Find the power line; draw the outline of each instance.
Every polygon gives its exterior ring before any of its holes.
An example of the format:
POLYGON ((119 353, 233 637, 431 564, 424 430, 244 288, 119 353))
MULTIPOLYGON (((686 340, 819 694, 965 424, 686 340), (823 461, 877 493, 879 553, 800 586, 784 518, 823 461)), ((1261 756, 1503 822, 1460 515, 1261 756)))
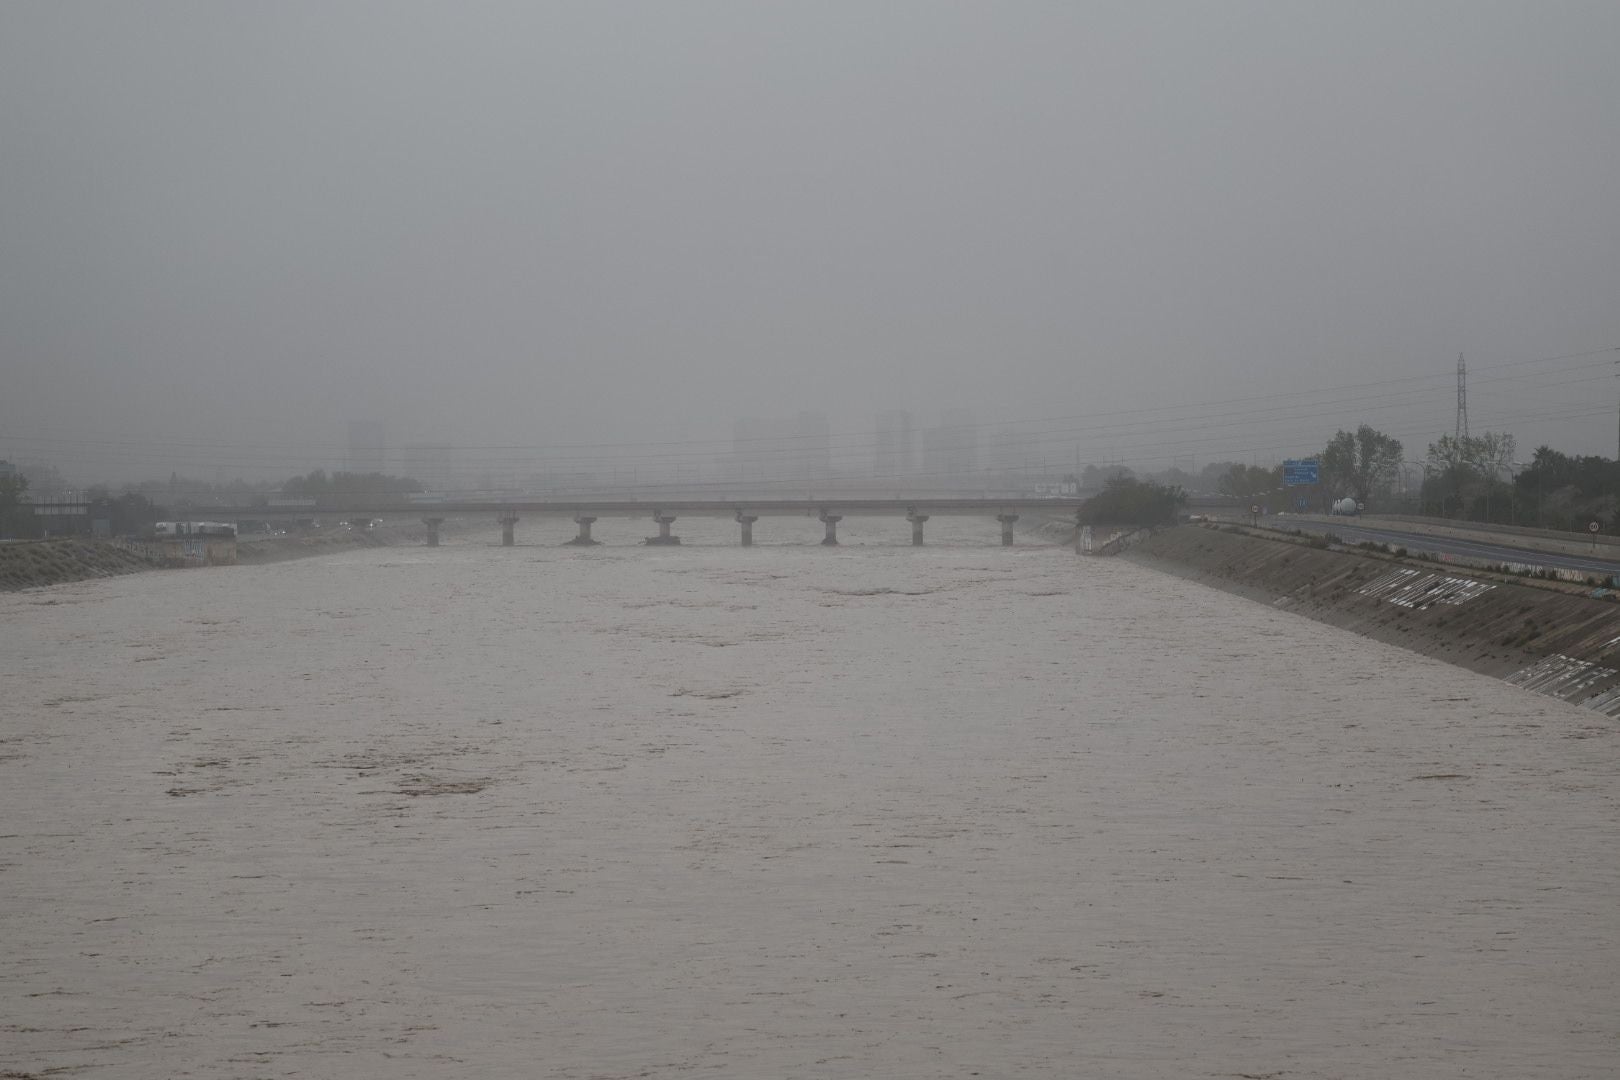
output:
MULTIPOLYGON (((1306 421, 1352 409, 1377 415, 1397 408, 1421 407, 1422 401, 1410 391, 1401 392, 1349 395, 1316 401, 1320 407, 1303 411, 1293 405, 1269 405, 1202 412, 1197 418, 1168 417, 1043 430, 1015 429, 997 433, 988 447, 991 452, 1008 448, 1020 451, 1051 445, 1071 446, 1111 439, 1120 432, 1142 435, 1172 428, 1185 442, 1208 437, 1210 432, 1236 426, 1306 421)), ((574 464, 665 464, 677 459, 712 460, 716 453, 687 450, 654 455, 618 456, 605 463, 596 455, 549 456, 539 462, 526 455, 483 456, 471 464, 473 468, 530 467, 565 468, 574 464)), ((210 455, 214 464, 293 468, 328 465, 328 457, 311 454, 279 454, 269 463, 263 455, 248 455, 236 453, 210 455)), ((1481 381, 1510 381, 1534 376, 1540 388, 1584 385, 1609 376, 1581 377, 1584 369, 1608 366, 1604 363, 1571 366, 1563 371, 1530 376, 1508 374, 1481 381), (1578 377, 1549 380, 1549 375, 1566 374, 1578 377)), ((153 463, 189 464, 192 455, 168 443, 149 443, 120 455, 125 459, 153 463)), ((857 461, 877 445, 874 436, 859 442, 824 448, 829 461, 857 461)), ((821 448, 790 446, 753 449, 752 455, 764 459, 795 460, 821 448)), ((94 460, 94 452, 66 454, 67 459, 94 460)), ((75 443, 69 444, 74 451, 82 449, 75 443)))
MULTIPOLYGON (((1029 453, 1045 447, 1062 447, 1065 457, 1074 448, 1119 452, 1118 434, 1138 436, 1127 446, 1134 448, 1148 438, 1161 447, 1166 433, 1175 434, 1172 446, 1201 446, 1227 429, 1303 422, 1340 414, 1352 408, 1374 417, 1396 411, 1427 407, 1421 397, 1407 392, 1349 395, 1318 402, 1319 408, 1303 410, 1291 404, 1207 411, 1195 419, 1169 417, 1046 430, 1016 430, 985 448, 992 454, 1002 452, 1029 453)), ((688 450, 655 455, 621 456, 605 460, 593 455, 553 456, 538 460, 525 455, 486 456, 465 464, 463 469, 542 468, 555 471, 577 466, 652 467, 686 460, 700 463, 727 456, 688 450)), ((280 454, 268 462, 263 455, 212 454, 213 464, 294 470, 329 464, 325 456, 280 454)), ((191 455, 160 442, 122 454, 123 459, 155 465, 191 464, 191 455)), ((788 446, 751 451, 749 458, 783 465, 821 455, 818 448, 788 446)), ((825 447, 827 464, 861 464, 875 444, 870 438, 864 444, 825 447)), ((1536 376, 1541 387, 1577 386, 1608 379, 1609 375, 1585 376, 1581 369, 1604 365, 1580 365, 1560 373, 1577 377, 1549 381, 1547 372, 1536 376)), ((58 460, 96 460, 99 454, 74 447, 58 460)), ((1525 378, 1521 375, 1498 375, 1495 380, 1506 381, 1525 378)))
MULTIPOLYGON (((1416 382, 1433 382, 1444 377, 1437 372, 1300 390, 1125 409, 1110 409, 1093 412, 944 426, 977 431, 1020 424, 1049 424, 1108 417, 1142 417, 1157 413, 1198 412, 1217 406, 1306 398, 1319 401, 1322 395, 1343 391, 1403 385, 1416 382)), ((514 451, 646 449, 651 450, 683 446, 730 447, 739 443, 827 439, 840 440, 872 440, 875 434, 869 430, 828 433, 791 433, 742 439, 718 437, 659 441, 615 441, 521 444, 449 444, 452 450, 467 452, 494 451, 514 451)), ((13 436, 31 442, 57 442, 81 445, 132 446, 154 445, 202 450, 215 449, 283 449, 281 444, 230 443, 139 439, 76 439, 58 436, 23 436, 13 436)), ((1499 368, 1559 362, 1620 352, 1620 346, 1547 356, 1503 361, 1484 367, 1499 368)), ((346 452, 351 449, 347 443, 302 442, 303 446, 346 452)))
MULTIPOLYGON (((988 472, 1048 467, 1035 459, 1049 450, 1066 462, 1071 453, 1090 457, 1153 454, 1152 461, 1194 452, 1205 458, 1270 451, 1299 452, 1305 436, 1267 446, 1239 445, 1231 436, 1264 425, 1274 431, 1354 410, 1373 419, 1431 407, 1425 396, 1441 375, 1435 373, 1345 384, 1329 392, 1291 391, 1257 397, 1220 399, 1203 405, 1179 405, 959 426, 959 430, 997 429, 986 449, 992 456, 1009 455, 981 470, 988 472), (1293 400, 1303 397, 1316 407, 1303 409, 1293 400)), ((793 436, 762 440, 734 440, 729 450, 713 440, 687 440, 670 443, 555 444, 573 452, 535 457, 527 446, 451 447, 452 453, 480 455, 452 470, 462 478, 482 472, 502 473, 509 484, 520 471, 566 482, 566 472, 599 469, 657 472, 744 459, 766 471, 802 468, 808 460, 815 468, 854 469, 867 464, 880 436, 874 432, 828 436, 824 445, 798 445, 793 436), (580 452, 588 449, 613 450, 613 456, 580 452)), ((102 464, 106 456, 94 446, 118 446, 122 461, 165 470, 195 467, 195 449, 213 446, 227 451, 208 455, 213 466, 294 472, 331 465, 329 456, 280 452, 269 460, 241 445, 141 440, 79 440, 43 437, 57 462, 102 464)), ((1475 382, 1509 384, 1534 378, 1537 390, 1585 385, 1608 377, 1609 360, 1568 363, 1620 350, 1606 349, 1485 365, 1498 373, 1475 382)), ((915 470, 900 474, 863 473, 867 478, 925 478, 933 474, 915 470)), ((1426 433, 1433 427, 1403 418, 1401 432, 1426 433)), ((1587 414, 1569 412, 1566 406, 1554 417, 1571 420, 1587 414)), ((808 482, 800 476, 769 480, 788 484, 808 482)))

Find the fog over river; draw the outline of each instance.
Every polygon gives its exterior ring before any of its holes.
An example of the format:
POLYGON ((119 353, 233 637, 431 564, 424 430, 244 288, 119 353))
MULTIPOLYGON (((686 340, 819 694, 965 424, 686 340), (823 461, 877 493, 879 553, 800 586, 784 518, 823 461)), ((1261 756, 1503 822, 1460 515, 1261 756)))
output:
POLYGON ((1120 1077, 1611 1077, 1620 1071, 1620 786, 1615 722, 1412 654, 1121 562, 1028 542, 1003 550, 994 520, 935 518, 920 550, 899 518, 844 520, 839 549, 821 548, 815 520, 763 518, 747 550, 729 521, 680 520, 681 548, 632 547, 652 523, 601 520, 599 549, 562 548, 573 523, 524 521, 512 550, 485 524, 436 548, 382 548, 262 566, 150 573, 0 597, 0 1075, 110 1077, 1120 1077))

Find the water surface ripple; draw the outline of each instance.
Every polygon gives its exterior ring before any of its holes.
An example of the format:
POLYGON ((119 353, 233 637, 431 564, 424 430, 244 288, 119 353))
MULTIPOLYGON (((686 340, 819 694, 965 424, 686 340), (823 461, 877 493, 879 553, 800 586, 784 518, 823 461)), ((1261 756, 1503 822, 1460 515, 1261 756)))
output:
MULTIPOLYGON (((764 520, 755 549, 736 548, 730 522, 680 522, 681 549, 556 548, 572 525, 524 523, 514 550, 480 532, 439 549, 380 549, 258 567, 148 574, 0 597, 0 1072, 121 1077, 1280 1077, 1609 1077, 1619 1072, 1620 889, 1615 722, 1438 663, 1117 561, 1082 561, 1060 547, 994 547, 995 523, 934 520, 929 538, 955 542, 912 550, 905 522, 844 521, 841 549, 819 548, 819 523, 764 520)), ((622 544, 652 531, 647 523, 601 522, 596 534, 622 544)))

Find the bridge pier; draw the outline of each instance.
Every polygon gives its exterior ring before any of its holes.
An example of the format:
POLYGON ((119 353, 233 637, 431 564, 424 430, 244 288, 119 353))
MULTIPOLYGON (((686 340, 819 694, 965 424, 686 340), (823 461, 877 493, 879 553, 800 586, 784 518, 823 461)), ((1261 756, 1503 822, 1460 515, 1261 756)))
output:
POLYGON ((676 517, 672 515, 666 515, 656 509, 652 519, 659 525, 659 536, 647 538, 645 542, 648 545, 676 545, 680 544, 680 538, 671 534, 671 526, 676 517))
POLYGON ((842 520, 842 515, 835 515, 829 514, 823 509, 819 515, 819 519, 825 526, 825 536, 821 544, 825 546, 836 546, 838 542, 836 531, 837 523, 842 520))
POLYGON ((734 517, 741 527, 741 546, 753 546, 753 536, 752 531, 754 523, 758 520, 758 515, 748 515, 738 511, 734 517))
POLYGON ((578 535, 566 544, 576 546, 590 546, 600 543, 592 538, 591 531, 592 524, 596 521, 598 517, 587 515, 576 515, 573 519, 579 528, 578 535))
POLYGON ((429 517, 421 519, 428 529, 427 546, 432 547, 440 547, 440 537, 439 528, 445 518, 439 517, 429 517))
POLYGON ((1014 542, 1013 525, 1020 519, 1018 514, 999 514, 996 519, 1001 523, 1001 540, 1002 546, 1012 546, 1014 542))
POLYGON ((502 546, 511 547, 515 545, 515 525, 519 519, 516 514, 503 514, 496 520, 502 525, 502 546))
POLYGON ((907 520, 912 524, 912 546, 924 546, 924 523, 929 520, 929 515, 917 513, 914 509, 907 513, 907 520))

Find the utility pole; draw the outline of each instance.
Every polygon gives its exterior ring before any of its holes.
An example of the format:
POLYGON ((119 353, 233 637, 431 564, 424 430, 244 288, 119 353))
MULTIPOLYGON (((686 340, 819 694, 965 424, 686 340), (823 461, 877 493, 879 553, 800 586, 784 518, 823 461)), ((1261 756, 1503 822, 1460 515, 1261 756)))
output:
MULTIPOLYGON (((1460 459, 1466 453, 1465 446, 1469 439, 1466 392, 1466 366, 1463 353, 1459 352, 1457 367, 1457 404, 1454 452, 1460 459)), ((1458 498, 1459 512, 1463 511, 1462 488, 1462 480, 1459 469, 1453 468, 1454 495, 1458 498)), ((1488 510, 1489 489, 1487 480, 1487 518, 1488 510)))
POLYGON ((1457 405, 1455 438, 1461 449, 1461 444, 1469 437, 1469 433, 1466 394, 1466 366, 1463 354, 1459 353, 1457 368, 1457 405))

